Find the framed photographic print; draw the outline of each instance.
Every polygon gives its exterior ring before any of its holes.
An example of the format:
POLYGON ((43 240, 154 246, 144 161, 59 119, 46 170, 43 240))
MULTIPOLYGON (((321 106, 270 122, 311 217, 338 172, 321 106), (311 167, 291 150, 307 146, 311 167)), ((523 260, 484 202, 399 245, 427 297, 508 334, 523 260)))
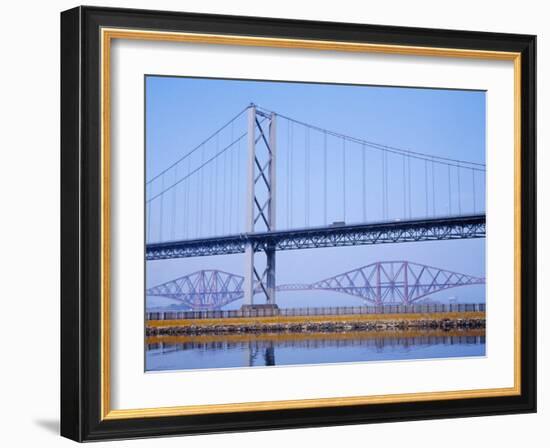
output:
POLYGON ((78 441, 530 412, 536 411, 536 315, 535 36, 88 7, 80 7, 61 13, 62 323, 61 433, 78 441))

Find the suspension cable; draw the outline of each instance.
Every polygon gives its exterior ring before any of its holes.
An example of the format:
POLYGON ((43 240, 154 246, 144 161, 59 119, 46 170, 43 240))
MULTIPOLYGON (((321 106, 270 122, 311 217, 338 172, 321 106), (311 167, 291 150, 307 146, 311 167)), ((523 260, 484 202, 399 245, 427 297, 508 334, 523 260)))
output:
MULTIPOLYGON (((330 135, 353 142, 359 143, 363 143, 367 146, 372 148, 389 152, 408 155, 414 158, 426 159, 430 160, 434 159, 436 163, 456 165, 456 164, 465 165, 472 165, 478 169, 484 171, 485 169, 485 164, 440 156, 433 155, 387 145, 353 137, 306 123, 288 116, 278 113, 277 115, 282 118, 288 120, 305 127, 308 127, 319 132, 326 132, 330 135)), ((272 113, 274 112, 256 105, 258 109, 267 113, 272 113)))
POLYGON ((235 121, 245 112, 248 110, 249 106, 245 108, 222 126, 219 128, 208 137, 180 158, 146 182, 146 186, 151 183, 182 161, 190 156, 211 140, 215 135, 217 135, 235 121))

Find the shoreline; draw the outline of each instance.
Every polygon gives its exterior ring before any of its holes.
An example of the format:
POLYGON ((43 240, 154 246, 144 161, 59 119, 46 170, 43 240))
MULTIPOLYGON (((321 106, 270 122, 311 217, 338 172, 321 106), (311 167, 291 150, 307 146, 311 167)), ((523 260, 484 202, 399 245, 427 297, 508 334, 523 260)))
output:
POLYGON ((453 330, 486 329, 485 312, 465 312, 463 313, 409 314, 398 315, 394 314, 379 314, 336 316, 283 316, 240 318, 164 320, 152 320, 146 321, 145 337, 160 336, 172 336, 185 335, 196 336, 206 334, 251 334, 274 333, 321 333, 325 334, 347 332, 377 332, 389 330, 397 331, 418 330, 439 330, 448 331, 453 330))

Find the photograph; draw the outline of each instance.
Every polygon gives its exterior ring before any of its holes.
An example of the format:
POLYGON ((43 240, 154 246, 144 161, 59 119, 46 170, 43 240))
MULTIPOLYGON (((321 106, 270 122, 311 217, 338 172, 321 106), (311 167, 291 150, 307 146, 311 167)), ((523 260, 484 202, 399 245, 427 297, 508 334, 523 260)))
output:
POLYGON ((477 358, 486 356, 486 283, 486 177, 486 91, 416 87, 188 77, 145 74, 144 81, 145 176, 144 180, 145 372, 162 371, 408 361, 428 359, 477 358))

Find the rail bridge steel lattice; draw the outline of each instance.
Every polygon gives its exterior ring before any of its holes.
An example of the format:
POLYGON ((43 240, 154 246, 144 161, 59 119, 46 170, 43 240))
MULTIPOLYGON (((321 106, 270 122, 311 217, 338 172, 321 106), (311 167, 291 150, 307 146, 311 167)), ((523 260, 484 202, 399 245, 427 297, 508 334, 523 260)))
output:
MULTIPOLYGON (((368 305, 386 305, 390 304, 411 305, 432 294, 452 288, 485 284, 485 278, 473 276, 406 261, 386 261, 373 263, 344 273, 309 284, 282 284, 275 287, 277 291, 310 291, 314 290, 331 291, 353 296, 363 300, 368 305)), ((201 270, 150 288, 146 292, 148 296, 166 297, 183 304, 193 310, 216 310, 245 297, 244 277, 219 270, 201 270)), ((257 285, 252 294, 261 294, 265 292, 257 285)))
MULTIPOLYGON (((244 253, 244 277, 215 270, 198 272, 147 290, 149 295, 162 295, 202 309, 217 308, 244 297, 244 304, 253 304, 256 296, 261 295, 265 304, 276 304, 276 291, 284 291, 285 285, 276 285, 276 252, 288 250, 395 243, 485 238, 486 220, 484 206, 485 165, 403 149, 352 137, 312 125, 251 104, 200 144, 146 183, 146 243, 145 256, 147 261, 244 253)), ((302 289, 329 290, 357 296, 369 303, 379 304, 391 300, 406 304, 446 288, 479 283, 482 279, 406 262, 384 262, 374 264, 309 285, 302 289)))

